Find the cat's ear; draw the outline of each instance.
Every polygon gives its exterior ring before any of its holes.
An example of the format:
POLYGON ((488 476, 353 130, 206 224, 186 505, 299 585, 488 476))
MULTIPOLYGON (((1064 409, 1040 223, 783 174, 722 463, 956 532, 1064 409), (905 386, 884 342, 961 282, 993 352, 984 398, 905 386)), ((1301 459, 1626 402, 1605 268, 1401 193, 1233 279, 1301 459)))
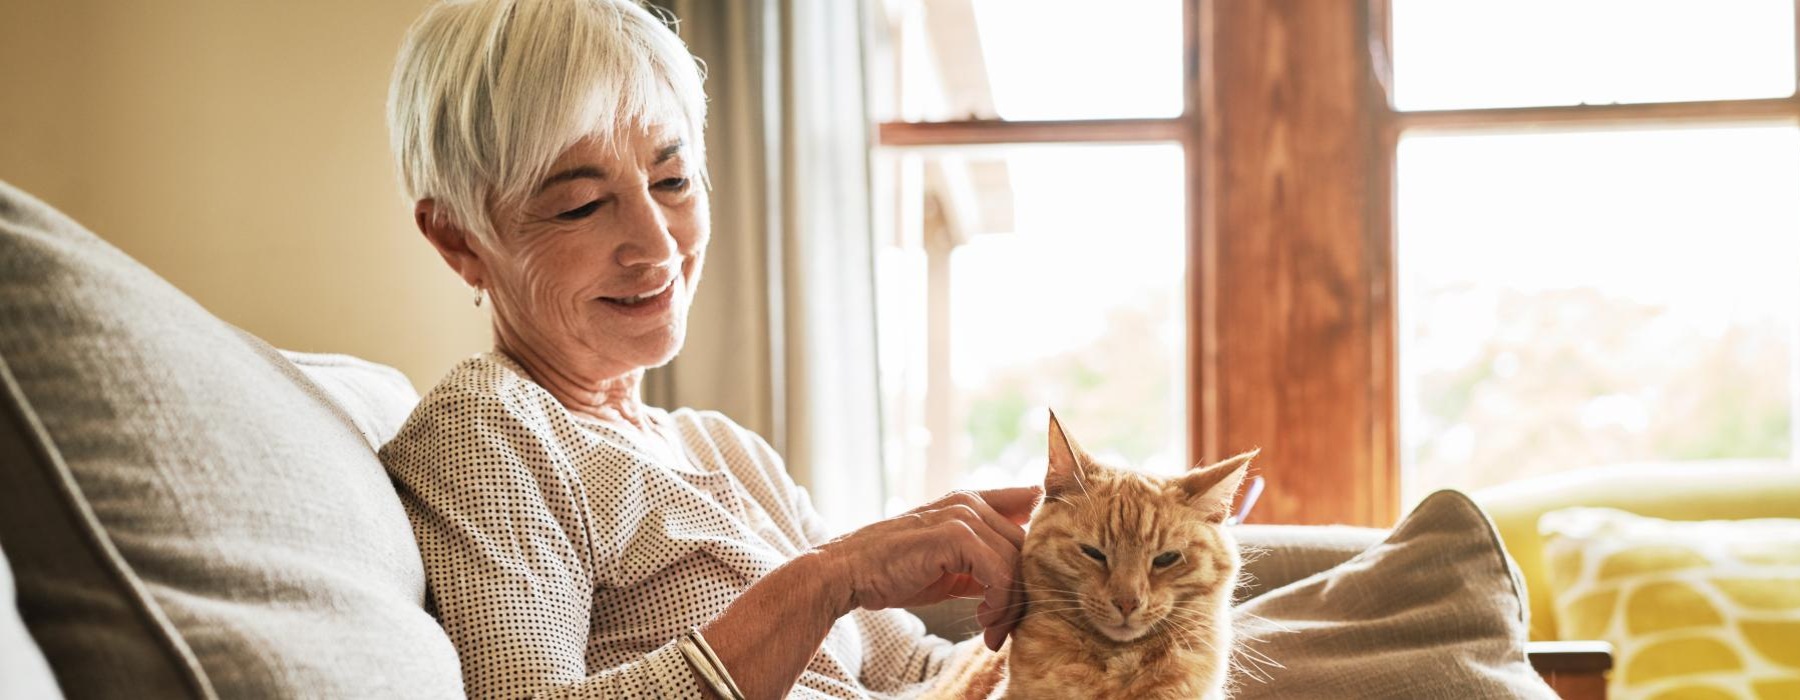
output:
POLYGON ((1204 512, 1207 522, 1221 523, 1229 516, 1234 498, 1246 474, 1251 460, 1260 453, 1259 449, 1243 453, 1211 465, 1194 467, 1179 482, 1189 504, 1204 512))
POLYGON ((1086 472, 1088 457, 1080 447, 1063 429, 1055 414, 1050 411, 1048 432, 1049 436, 1048 467, 1044 482, 1045 497, 1049 499, 1073 492, 1085 492, 1086 472))

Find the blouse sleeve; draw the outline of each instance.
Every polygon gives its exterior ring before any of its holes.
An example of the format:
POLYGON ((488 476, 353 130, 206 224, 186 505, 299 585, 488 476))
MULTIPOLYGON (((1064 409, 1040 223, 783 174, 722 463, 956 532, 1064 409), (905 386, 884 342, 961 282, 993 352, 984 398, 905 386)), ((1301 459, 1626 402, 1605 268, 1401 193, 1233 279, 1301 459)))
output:
POLYGON ((380 456, 396 482, 422 553, 431 593, 441 623, 458 651, 468 695, 481 698, 700 697, 699 686, 673 642, 618 667, 590 672, 585 661, 591 619, 596 565, 582 485, 546 427, 538 429, 498 398, 432 394, 380 456))

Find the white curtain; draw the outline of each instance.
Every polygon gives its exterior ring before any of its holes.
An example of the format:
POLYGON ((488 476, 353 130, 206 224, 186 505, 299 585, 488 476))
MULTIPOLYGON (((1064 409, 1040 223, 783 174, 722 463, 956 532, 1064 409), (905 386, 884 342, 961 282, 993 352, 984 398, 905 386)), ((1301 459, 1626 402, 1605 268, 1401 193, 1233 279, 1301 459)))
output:
POLYGON ((795 480, 810 490, 816 507, 841 530, 880 515, 884 499, 877 373, 869 177, 870 122, 863 79, 863 3, 852 0, 663 0, 657 3, 679 18, 678 32, 707 67, 709 106, 707 140, 712 189, 712 240, 702 284, 691 314, 686 348, 670 366, 652 372, 645 393, 652 404, 716 409, 767 438, 784 457, 795 480))

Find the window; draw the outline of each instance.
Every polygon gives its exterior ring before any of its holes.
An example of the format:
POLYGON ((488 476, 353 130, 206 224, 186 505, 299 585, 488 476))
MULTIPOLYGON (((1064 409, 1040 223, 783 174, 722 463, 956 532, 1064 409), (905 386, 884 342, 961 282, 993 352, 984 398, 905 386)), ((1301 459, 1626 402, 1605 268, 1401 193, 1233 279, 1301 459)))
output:
POLYGON ((872 82, 889 87, 877 167, 877 270, 885 449, 890 512, 900 510, 953 489, 1032 483, 1042 478, 1046 408, 1054 408, 1087 447, 1147 469, 1174 473, 1188 464, 1186 333, 1187 170, 1184 158, 1183 1, 1135 0, 1103 6, 1064 0, 913 0, 881 3, 885 69, 872 82))
POLYGON ((1569 469, 1601 465, 1720 459, 1793 460, 1800 287, 1800 110, 1795 105, 1794 4, 1789 0, 1705 4, 1604 0, 1468 3, 1392 0, 1394 100, 1399 136, 1395 150, 1401 487, 1408 504, 1441 487, 1477 488, 1569 469))
MULTIPOLYGON (((925 496, 923 484, 974 484, 1023 464, 995 458, 1036 425, 981 438, 994 411, 974 407, 993 387, 969 366, 1032 367, 1033 359, 1001 344, 955 345, 1016 320, 963 277, 1015 263, 1055 236, 1027 231, 1033 157, 1079 152, 1153 153, 1183 184, 1147 211, 1184 212, 1180 245, 1155 250, 1182 259, 1182 289, 1164 313, 1182 327, 1154 346, 1158 358, 1102 380, 1154 376, 1170 383, 1188 464, 1261 446, 1257 469, 1269 481, 1253 521, 1390 525, 1410 500, 1439 485, 1469 488, 1587 464, 1690 459, 1793 459, 1800 303, 1800 126, 1792 0, 1698 3, 1667 0, 1364 0, 1294 3, 1211 0, 1081 4, 1079 31, 1064 29, 1068 4, 1019 0, 870 0, 883 10, 888 65, 877 185, 884 193, 884 364, 892 493, 925 496), (1037 83, 1043 102, 1017 97, 1037 83)), ((1069 418, 1079 436, 1098 431, 1097 447, 1136 451, 1105 422, 1123 420, 1112 408, 1069 418)), ((1037 379, 1031 396, 1006 401, 1062 405, 1071 383, 1037 379)), ((1002 273, 1022 290, 1044 282, 1016 266, 1002 273)), ((1019 345, 1073 347, 1073 341, 1005 336, 1019 345)), ((1155 462, 1170 451, 1138 450, 1132 457, 1155 462)), ((1086 202, 1052 201, 1064 213, 1086 202)))

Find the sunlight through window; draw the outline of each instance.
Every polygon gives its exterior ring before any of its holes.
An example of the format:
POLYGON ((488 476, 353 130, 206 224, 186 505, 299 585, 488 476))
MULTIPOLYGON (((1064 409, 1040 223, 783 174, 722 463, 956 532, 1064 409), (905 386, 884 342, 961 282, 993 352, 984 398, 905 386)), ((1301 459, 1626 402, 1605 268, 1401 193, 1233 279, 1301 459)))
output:
POLYGON ((1557 471, 1605 464, 1734 458, 1788 460, 1792 452, 1796 324, 1800 302, 1800 128, 1764 127, 1413 137, 1403 140, 1397 155, 1403 482, 1409 503, 1440 487, 1475 488, 1557 471))

